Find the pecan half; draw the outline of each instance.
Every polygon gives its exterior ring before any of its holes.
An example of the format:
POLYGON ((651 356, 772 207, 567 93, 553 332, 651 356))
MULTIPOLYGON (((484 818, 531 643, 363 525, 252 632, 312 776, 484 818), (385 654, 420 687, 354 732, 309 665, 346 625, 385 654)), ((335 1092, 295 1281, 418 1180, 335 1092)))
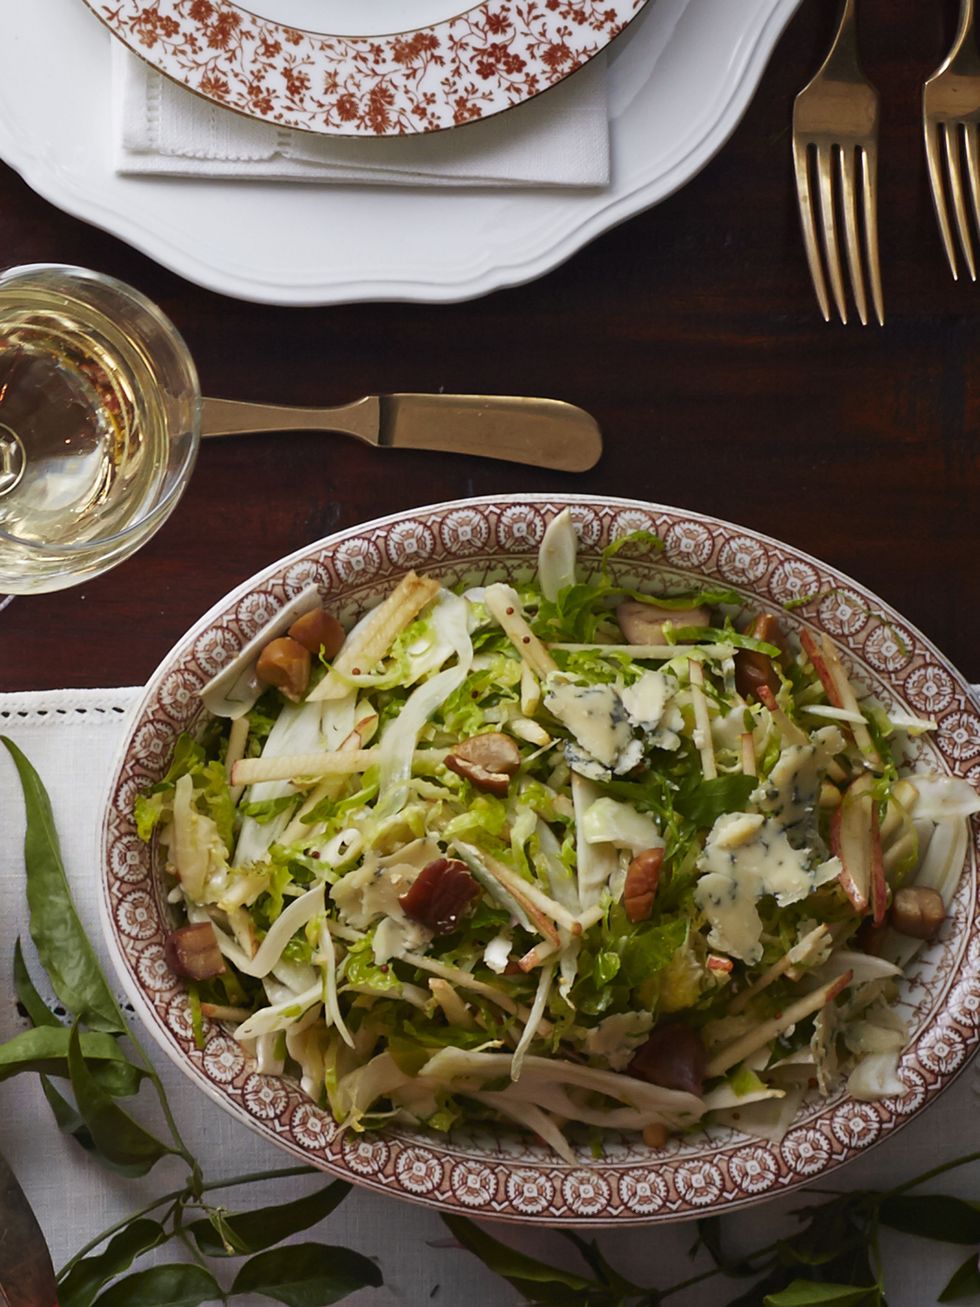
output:
POLYGON ((164 946, 165 961, 176 975, 195 980, 205 980, 224 973, 226 969, 212 924, 207 921, 181 927, 167 935, 164 946))
MULTIPOLYGON (((736 688, 743 698, 758 698, 758 691, 765 684, 774 695, 779 690, 780 684, 771 656, 752 650, 740 649, 734 654, 736 688)), ((769 614, 759 614, 749 628, 747 634, 765 642, 779 645, 782 633, 776 618, 769 614)))
POLYGON ((424 867, 406 894, 400 896, 399 902, 405 914, 437 935, 447 934, 455 929, 469 904, 479 893, 479 887, 462 862, 455 859, 438 858, 424 867))
POLYGON ((673 1024, 656 1028, 634 1055, 627 1068, 627 1074, 653 1084, 701 1096, 707 1063, 707 1054, 700 1036, 693 1028, 683 1024, 673 1024))
POLYGON ((891 924, 896 931, 913 938, 929 940, 935 936, 946 917, 946 911, 942 897, 936 889, 923 886, 911 886, 899 889, 895 894, 890 913, 891 924))
POLYGON ((263 648, 256 665, 256 676, 261 684, 279 688, 285 696, 294 701, 301 699, 309 684, 311 665, 310 651, 290 636, 273 639, 263 648))
POLYGON ((669 1138, 667 1127, 660 1123, 652 1123, 643 1128, 642 1135, 644 1144, 650 1148, 658 1151, 664 1148, 669 1138))
POLYGON ((323 608, 317 608, 301 616, 289 627, 288 635, 317 657, 321 652, 327 660, 332 661, 340 651, 346 639, 346 633, 338 620, 323 608))
POLYGON ((489 732, 472 737, 459 743, 445 761, 446 767, 469 780, 477 788, 501 796, 507 794, 510 777, 517 772, 521 761, 519 749, 516 743, 511 737, 500 732, 489 732))
POLYGON ((651 915, 654 901, 659 882, 664 856, 664 848, 650 848, 640 852, 631 861, 628 868, 624 887, 623 902, 625 910, 631 922, 637 922, 647 919, 651 915))

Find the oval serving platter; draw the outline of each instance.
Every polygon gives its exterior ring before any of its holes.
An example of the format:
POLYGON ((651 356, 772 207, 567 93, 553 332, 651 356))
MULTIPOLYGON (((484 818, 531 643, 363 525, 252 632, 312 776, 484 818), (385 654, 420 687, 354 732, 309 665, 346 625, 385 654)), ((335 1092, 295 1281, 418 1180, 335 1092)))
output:
POLYGON ((546 521, 569 503, 580 539, 580 567, 587 572, 610 541, 641 528, 662 539, 664 552, 653 556, 624 549, 615 560, 617 576, 682 586, 706 579, 738 591, 749 605, 777 610, 788 601, 801 601, 787 622, 832 636, 857 686, 895 710, 935 719, 938 729, 912 743, 914 763, 980 783, 980 714, 964 681, 921 633, 859 584, 796 549, 739 526, 678 509, 611 498, 516 496, 460 501, 412 510, 338 533, 275 563, 231 592, 189 631, 155 671, 133 715, 113 776, 103 830, 103 919, 111 953, 137 1011, 167 1055, 218 1105, 299 1159, 380 1192, 481 1218, 580 1226, 625 1225, 686 1219, 736 1207, 795 1188, 862 1154, 930 1105, 963 1068, 980 1043, 980 932, 976 875, 980 838, 974 823, 956 896, 939 938, 911 963, 899 1004, 913 1034, 899 1064, 906 1095, 868 1104, 848 1097, 808 1098, 782 1141, 769 1143, 712 1125, 653 1154, 634 1136, 610 1134, 601 1160, 580 1147, 575 1166, 558 1160, 541 1144, 503 1129, 466 1130, 445 1139, 403 1129, 376 1135, 347 1134, 288 1079, 258 1075, 229 1034, 210 1026, 204 1049, 195 1049, 186 996, 163 959, 167 915, 150 850, 136 835, 131 811, 136 794, 164 774, 178 733, 194 729, 202 715, 197 693, 286 602, 313 581, 329 605, 348 621, 376 602, 408 567, 432 572, 450 583, 530 576, 546 521))

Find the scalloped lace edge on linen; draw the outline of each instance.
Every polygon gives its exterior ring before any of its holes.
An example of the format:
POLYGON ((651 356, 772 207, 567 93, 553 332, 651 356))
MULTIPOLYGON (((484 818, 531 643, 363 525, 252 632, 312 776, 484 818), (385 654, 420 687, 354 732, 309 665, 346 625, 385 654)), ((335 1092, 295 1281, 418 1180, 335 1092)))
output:
POLYGON ((24 724, 62 726, 69 727, 75 724, 95 725, 100 717, 116 722, 128 713, 142 692, 141 686, 99 689, 65 689, 0 693, 0 723, 6 723, 15 719, 24 724))

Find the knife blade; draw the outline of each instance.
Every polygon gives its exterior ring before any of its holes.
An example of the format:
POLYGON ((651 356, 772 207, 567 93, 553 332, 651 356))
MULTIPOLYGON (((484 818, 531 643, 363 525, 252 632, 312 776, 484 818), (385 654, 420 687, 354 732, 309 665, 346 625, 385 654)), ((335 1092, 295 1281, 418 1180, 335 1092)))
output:
POLYGON ((57 1307, 57 1287, 50 1255, 43 1234, 23 1191, 5 1159, 0 1154, 0 1307, 57 1307))
POLYGON ((332 408, 302 408, 206 398, 202 401, 202 437, 281 431, 312 430, 346 433, 379 448, 414 449, 468 454, 570 472, 583 472, 594 466, 602 452, 602 435, 596 420, 583 409, 560 400, 533 397, 397 393, 364 397, 348 405, 332 408))

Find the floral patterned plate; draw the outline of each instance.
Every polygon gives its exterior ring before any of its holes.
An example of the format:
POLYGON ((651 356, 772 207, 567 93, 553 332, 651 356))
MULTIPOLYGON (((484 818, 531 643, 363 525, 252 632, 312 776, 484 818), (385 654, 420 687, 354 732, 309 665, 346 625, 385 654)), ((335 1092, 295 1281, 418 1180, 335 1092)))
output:
POLYGON ((939 938, 912 963, 899 1002, 912 1034, 899 1069, 907 1094, 871 1104, 845 1096, 807 1099, 781 1142, 764 1143, 728 1128, 708 1127, 653 1154, 636 1136, 610 1134, 601 1159, 582 1146, 573 1166, 556 1158, 545 1146, 503 1129, 467 1129, 443 1138, 397 1128, 381 1135, 346 1134, 289 1079, 259 1075, 230 1036, 216 1026, 207 1028, 204 1049, 195 1048, 185 993, 164 962, 165 906, 151 851, 136 836, 132 815, 134 796, 165 773, 178 734, 200 723, 199 690, 289 598, 314 581, 330 606, 349 619, 375 603, 408 567, 433 572, 451 584, 530 575, 547 520, 569 502, 581 541, 580 564, 589 569, 610 541, 639 528, 655 532, 665 544, 662 554, 620 552, 616 570, 633 582, 720 583, 744 595, 747 605, 778 610, 788 600, 802 601, 786 621, 833 636, 855 681, 891 708, 936 719, 938 730, 918 742, 918 761, 932 769, 980 782, 980 713, 961 677, 917 630, 860 585, 810 557, 750 530, 681 510, 610 498, 525 496, 457 501, 402 513, 339 533, 279 561, 235 589, 189 631, 156 670, 136 708, 111 783, 103 830, 103 919, 110 950, 135 1008, 167 1055, 217 1104, 299 1159, 381 1192, 485 1218, 585 1226, 669 1221, 725 1210, 791 1190, 883 1141, 936 1098, 965 1065, 980 1043, 980 928, 977 877, 980 831, 974 829, 958 890, 939 938))
POLYGON ((461 0, 251 0, 260 13, 229 0, 84 0, 117 37, 159 71, 216 104, 278 126, 331 135, 378 137, 434 132, 489 117, 537 96, 587 63, 613 40, 646 4, 645 0, 486 0, 464 7, 461 0))

